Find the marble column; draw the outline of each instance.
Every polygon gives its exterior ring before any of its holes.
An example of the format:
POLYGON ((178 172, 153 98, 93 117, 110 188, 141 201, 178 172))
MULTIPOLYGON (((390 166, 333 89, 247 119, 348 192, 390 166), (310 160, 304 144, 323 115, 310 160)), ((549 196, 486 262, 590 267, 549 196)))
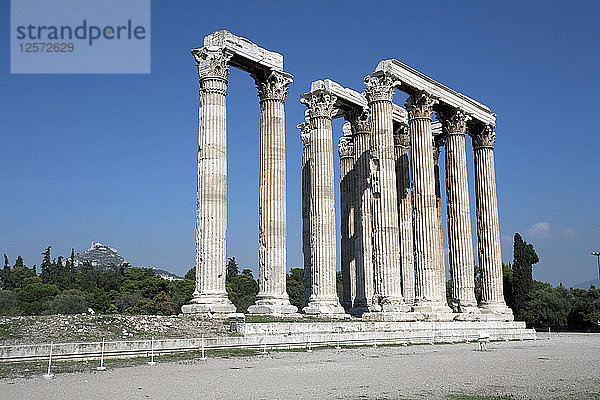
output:
POLYGON ((437 256, 439 260, 440 273, 439 277, 441 280, 439 284, 444 287, 444 293, 446 293, 446 274, 445 267, 444 244, 443 221, 443 217, 441 195, 441 184, 439 160, 442 146, 444 146, 445 139, 443 135, 439 134, 440 135, 434 135, 432 142, 433 147, 434 167, 435 190, 436 198, 437 227, 438 237, 438 242, 439 244, 437 256))
POLYGON ((374 291, 373 276, 372 219, 372 197, 370 177, 371 129, 370 112, 367 108, 354 110, 345 114, 345 118, 350 122, 353 135, 353 146, 355 179, 354 186, 354 209, 355 231, 354 248, 356 287, 356 294, 350 314, 359 315, 371 311, 374 291))
POLYGON ((407 304, 412 304, 414 300, 414 255, 412 221, 411 192, 410 183, 410 164, 409 153, 410 137, 407 125, 402 125, 396 131, 394 136, 395 146, 395 155, 396 183, 398 198, 397 204, 398 208, 398 220, 400 236, 401 271, 402 281, 402 292, 404 299, 407 304))
POLYGON ((480 306, 481 311, 485 313, 502 314, 504 319, 513 320, 512 310, 506 306, 503 294, 503 278, 500 236, 493 150, 495 138, 494 126, 487 125, 471 132, 474 153, 476 206, 477 220, 478 252, 481 271, 482 291, 482 298, 480 306))
POLYGON ((383 312, 404 312, 411 308, 404 303, 401 290, 400 252, 394 148, 392 117, 392 100, 394 92, 395 77, 386 72, 380 71, 369 75, 365 79, 366 89, 365 93, 370 109, 372 121, 372 138, 371 171, 373 202, 373 243, 374 265, 374 303, 379 305, 383 312))
POLYGON ((346 311, 352 308, 353 301, 356 296, 356 286, 354 240, 354 176, 355 172, 353 168, 354 164, 353 139, 351 135, 350 124, 346 123, 343 127, 344 132, 339 141, 338 150, 340 158, 340 197, 341 219, 341 269, 342 277, 343 295, 341 304, 346 311))
POLYGON ((310 169, 311 173, 310 188, 310 196, 311 200, 310 213, 311 271, 311 294, 307 306, 303 308, 304 313, 312 315, 333 314, 341 314, 345 311, 340 305, 336 290, 336 238, 335 229, 333 148, 332 127, 331 123, 334 103, 337 97, 325 90, 317 90, 301 96, 301 102, 307 106, 310 128, 310 169))
POLYGON ((438 102, 426 92, 422 91, 410 95, 405 105, 409 115, 411 174, 413 210, 413 224, 415 271, 415 303, 414 310, 425 313, 446 313, 451 311, 446 303, 445 286, 440 284, 442 282, 439 252, 442 245, 439 238, 439 224, 436 203, 434 161, 432 141, 431 115, 433 106, 438 102))
POLYGON ((450 270, 452 278, 452 287, 451 294, 454 312, 478 313, 477 303, 474 290, 474 265, 469 198, 465 141, 467 123, 472 117, 459 110, 454 109, 444 112, 438 112, 438 118, 442 124, 443 133, 445 137, 445 157, 447 208, 450 270))
POLYGON ((310 145, 310 127, 308 121, 298 125, 297 127, 301 132, 301 141, 303 146, 302 155, 302 173, 301 180, 302 202, 302 245, 304 272, 304 299, 303 306, 307 306, 311 293, 311 268, 310 235, 310 145))
POLYGON ((297 307, 290 304, 286 288, 286 166, 285 143, 285 117, 284 104, 289 85, 292 81, 292 75, 283 72, 271 70, 257 72, 252 75, 256 83, 260 100, 260 162, 259 185, 259 292, 256 299, 256 303, 248 308, 248 312, 254 314, 287 314, 297 312, 297 307))
POLYGON ((226 215, 227 205, 226 193, 226 102, 228 66, 231 55, 221 48, 203 48, 191 51, 197 63, 200 85, 199 134, 197 188, 196 287, 190 304, 182 306, 182 313, 231 313, 236 311, 235 306, 229 301, 225 286, 226 268, 226 215))

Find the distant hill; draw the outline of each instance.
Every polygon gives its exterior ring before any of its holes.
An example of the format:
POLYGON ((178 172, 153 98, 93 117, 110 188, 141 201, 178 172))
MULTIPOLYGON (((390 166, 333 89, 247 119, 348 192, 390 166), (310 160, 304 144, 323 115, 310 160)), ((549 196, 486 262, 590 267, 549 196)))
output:
POLYGON ((106 269, 113 265, 119 266, 127 261, 121 256, 120 256, 117 250, 98 242, 92 242, 90 249, 87 250, 82 253, 78 253, 75 257, 75 266, 80 266, 85 262, 89 262, 94 267, 101 269, 106 269))
POLYGON ((597 278, 597 279, 590 280, 578 283, 573 286, 575 288, 583 289, 588 290, 592 284, 595 288, 600 288, 600 279, 597 278))
POLYGON ((150 269, 154 271, 157 275, 166 280, 172 281, 175 280, 182 280, 183 278, 177 275, 165 270, 159 269, 155 267, 150 267, 150 269))
MULTIPOLYGON (((75 256, 75 267, 82 266, 84 262, 89 262, 94 267, 98 269, 107 269, 114 265, 119 266, 127 261, 119 254, 117 250, 98 242, 92 242, 91 247, 87 250, 75 256)), ((150 267, 155 273, 164 279, 171 281, 184 279, 183 278, 166 270, 155 267, 150 267)))

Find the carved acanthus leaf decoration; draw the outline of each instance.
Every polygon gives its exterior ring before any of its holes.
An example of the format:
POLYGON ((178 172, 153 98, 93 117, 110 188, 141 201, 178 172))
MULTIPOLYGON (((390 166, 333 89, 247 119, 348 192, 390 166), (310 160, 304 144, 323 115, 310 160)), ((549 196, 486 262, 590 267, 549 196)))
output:
POLYGON ((410 136, 408 126, 404 125, 406 124, 400 124, 394 133, 394 144, 396 147, 400 147, 407 148, 410 146, 410 136))
POLYGON ((407 109, 409 115, 409 119, 422 118, 431 118, 432 113, 434 105, 438 103, 438 100, 431 95, 424 91, 419 92, 409 96, 405 104, 405 108, 407 109))
POLYGON ((452 109, 454 110, 438 111, 437 113, 438 119, 442 124, 442 130, 444 134, 465 134, 467 130, 467 124, 472 118, 470 115, 458 109, 452 109))
POLYGON ((496 134, 494 130, 494 125, 489 124, 475 130, 471 133, 473 149, 484 148, 492 148, 493 150, 495 139, 496 134))
POLYGON ((214 47, 204 47, 199 49, 193 49, 191 52, 195 59, 198 69, 198 74, 200 79, 211 78, 217 78, 226 79, 229 73, 229 62, 233 54, 225 49, 214 47))
POLYGON ((268 71, 263 71, 252 74, 252 76, 255 82, 260 100, 274 99, 284 101, 288 91, 288 86, 293 80, 293 75, 280 71, 270 70, 268 71))
POLYGON ((302 95, 300 102, 308 107, 308 114, 311 119, 322 117, 330 119, 332 118, 333 107, 337 99, 337 97, 328 91, 324 90, 317 90, 302 95))
POLYGON ((386 71, 377 71, 367 76, 364 80, 365 86, 366 86, 365 95, 369 103, 377 101, 392 101, 394 93, 394 87, 400 84, 400 83, 397 77, 386 71))
POLYGON ((353 146, 354 142, 352 137, 350 136, 342 136, 339 141, 338 148, 340 158, 349 158, 354 156, 354 148, 353 146))
POLYGON ((351 111, 345 112, 345 118, 351 125, 353 134, 364 133, 371 133, 371 125, 370 112, 368 108, 364 108, 362 109, 358 108, 351 111))
POLYGON ((298 125, 297 126, 297 127, 300 131, 300 136, 302 143, 304 147, 308 146, 310 142, 310 132, 311 130, 309 122, 304 122, 298 125))

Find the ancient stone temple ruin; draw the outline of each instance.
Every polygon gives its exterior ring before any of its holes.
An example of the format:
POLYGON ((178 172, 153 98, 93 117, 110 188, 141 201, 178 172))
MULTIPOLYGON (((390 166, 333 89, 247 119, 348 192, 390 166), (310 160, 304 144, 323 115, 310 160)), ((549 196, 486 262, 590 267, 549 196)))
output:
MULTIPOLYGON (((302 143, 302 218, 305 288, 304 314, 335 317, 353 316, 372 321, 512 321, 513 317, 503 298, 502 266, 494 163, 495 115, 486 106, 433 80, 396 60, 384 60, 364 80, 364 87, 354 91, 327 79, 313 82, 300 100, 307 107, 303 122, 298 126, 302 143), (481 270, 482 299, 478 305, 475 296, 473 247, 467 171, 466 135, 471 137, 474 165, 479 266, 481 270), (346 119, 338 146, 340 161, 340 197, 337 210, 341 213, 341 226, 336 230, 336 205, 334 181, 334 151, 332 119, 346 119), (448 232, 448 256, 452 281, 452 308, 447 303, 443 228, 448 232), (442 219, 439 155, 443 146, 448 221, 442 219), (340 250, 344 297, 339 300, 336 291, 336 258, 340 250), (403 108, 392 102, 396 91, 404 92, 408 97, 403 108), (336 248, 336 232, 341 232, 341 249, 336 248)), ((278 315, 298 313, 286 295, 286 192, 284 102, 292 76, 283 70, 283 56, 263 49, 245 39, 223 30, 206 37, 202 48, 192 50, 198 69, 200 85, 197 214, 196 289, 191 303, 182 307, 184 313, 227 313, 236 312, 225 291, 226 241, 226 111, 227 77, 230 66, 250 73, 257 86, 260 103, 259 294, 249 313, 278 315)))

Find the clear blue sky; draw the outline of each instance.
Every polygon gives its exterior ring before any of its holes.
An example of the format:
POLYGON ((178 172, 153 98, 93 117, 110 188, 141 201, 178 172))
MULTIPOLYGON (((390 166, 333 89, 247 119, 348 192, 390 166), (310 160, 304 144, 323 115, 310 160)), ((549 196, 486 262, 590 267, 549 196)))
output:
MULTIPOLYGON (((300 169, 301 145, 296 124, 302 121, 305 108, 298 100, 313 80, 329 78, 362 92, 364 79, 382 59, 396 58, 431 77, 489 106, 497 115, 496 164, 504 261, 512 261, 512 234, 519 231, 536 249, 541 260, 534 268, 536 279, 568 285, 597 277, 596 264, 589 251, 600 250, 600 168, 597 119, 600 88, 599 2, 587 1, 484 1, 363 2, 355 1, 248 1, 232 2, 152 1, 151 75, 11 75, 9 67, 9 1, 3 0, 0 6, 5 38, 0 43, 0 250, 12 259, 21 254, 28 265, 40 263, 42 249, 53 244, 54 255, 69 255, 71 247, 83 252, 93 239, 117 248, 133 265, 160 266, 182 275, 194 263, 195 235, 198 81, 190 49, 202 46, 202 38, 217 29, 227 29, 285 57, 285 69, 295 76, 286 104, 288 211, 288 267, 301 266, 300 169)), ((258 100, 252 79, 241 71, 231 70, 228 100, 228 256, 235 256, 241 267, 257 268, 258 186, 258 100)), ((343 121, 334 121, 336 143, 343 121)), ((401 94, 394 101, 404 103, 401 94)), ((473 175, 469 164, 472 193, 473 175)))

